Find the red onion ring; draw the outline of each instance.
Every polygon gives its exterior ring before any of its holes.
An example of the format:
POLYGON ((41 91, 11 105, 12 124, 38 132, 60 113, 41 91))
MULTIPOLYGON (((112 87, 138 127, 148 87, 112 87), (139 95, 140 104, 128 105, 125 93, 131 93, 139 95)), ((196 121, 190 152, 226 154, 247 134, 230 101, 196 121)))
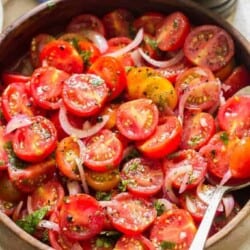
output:
POLYGON ((67 187, 69 194, 70 195, 74 195, 80 193, 81 193, 81 188, 78 181, 69 181, 71 180, 67 181, 67 187))
POLYGON ((140 42, 141 43, 143 39, 143 30, 141 27, 137 33, 133 41, 126 46, 120 49, 110 53, 107 53, 106 56, 117 57, 121 56, 126 53, 127 53, 132 50, 139 46, 140 42))
POLYGON ((148 55, 140 48, 138 50, 143 59, 150 64, 155 67, 160 68, 166 68, 174 65, 181 61, 183 59, 184 55, 183 51, 181 50, 177 53, 176 54, 173 58, 167 60, 161 61, 156 60, 152 58, 148 55))
POLYGON ((34 212, 32 206, 32 199, 30 195, 27 197, 27 208, 28 214, 30 214, 34 212))
POLYGON ((228 170, 224 175, 221 180, 219 185, 223 185, 228 182, 228 180, 232 178, 232 174, 230 169, 228 169, 228 170))
POLYGON ((21 128, 29 125, 33 123, 32 122, 30 118, 30 117, 27 116, 22 114, 21 114, 14 116, 7 124, 5 130, 5 134, 8 134, 19 128, 21 128))
POLYGON ((194 203, 187 194, 185 198, 187 208, 189 212, 190 211, 192 213, 196 213, 197 209, 194 203))
POLYGON ((12 217, 13 221, 17 221, 19 219, 22 207, 23 207, 23 203, 25 202, 21 201, 20 201, 16 207, 12 215, 12 217))
POLYGON ((226 217, 228 217, 231 213, 233 210, 235 205, 235 201, 233 196, 232 194, 228 194, 222 198, 222 202, 224 206, 225 214, 226 217))
POLYGON ((69 121, 67 115, 66 110, 64 106, 62 106, 59 110, 59 118, 60 124, 64 131, 69 135, 76 136, 74 137, 81 138, 85 138, 91 136, 95 134, 103 128, 107 122, 109 118, 109 116, 107 115, 103 115, 102 118, 102 122, 97 123, 89 128, 85 129, 79 129, 72 126, 69 121))

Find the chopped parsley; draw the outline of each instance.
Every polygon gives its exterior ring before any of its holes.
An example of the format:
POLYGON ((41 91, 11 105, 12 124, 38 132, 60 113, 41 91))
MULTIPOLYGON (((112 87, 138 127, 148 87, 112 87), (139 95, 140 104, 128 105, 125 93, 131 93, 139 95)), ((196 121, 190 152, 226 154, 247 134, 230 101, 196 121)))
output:
POLYGON ((95 196, 97 200, 100 200, 98 201, 102 200, 107 201, 111 200, 112 193, 111 192, 107 192, 97 191, 95 196))
POLYGON ((229 137, 227 132, 223 132, 222 134, 221 132, 220 138, 225 145, 227 145, 229 141, 229 137))
POLYGON ((154 202, 154 206, 157 212, 157 216, 158 216, 162 215, 165 211, 165 207, 164 204, 163 204, 157 200, 155 201, 154 202))
POLYGON ((170 250, 175 248, 176 244, 173 242, 166 241, 162 241, 160 245, 161 249, 164 250, 170 250))

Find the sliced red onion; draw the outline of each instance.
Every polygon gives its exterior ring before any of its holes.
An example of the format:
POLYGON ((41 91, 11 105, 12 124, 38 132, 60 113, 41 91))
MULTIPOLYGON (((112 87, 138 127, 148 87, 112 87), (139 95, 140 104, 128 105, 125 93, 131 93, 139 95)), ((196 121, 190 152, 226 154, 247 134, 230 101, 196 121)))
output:
POLYGON ((221 180, 219 185, 223 185, 228 182, 228 180, 232 178, 232 174, 230 169, 229 168, 227 172, 226 172, 221 180))
POLYGON ((83 250, 83 249, 80 244, 81 243, 77 242, 76 243, 75 242, 71 248, 71 250, 83 250))
POLYGON ((176 205, 169 201, 168 199, 160 198, 161 199, 157 199, 157 202, 163 205, 164 205, 165 209, 165 210, 169 210, 177 207, 176 206, 176 205))
POLYGON ((106 38, 104 36, 97 32, 92 30, 87 30, 83 32, 84 36, 86 36, 89 40, 93 42, 100 51, 101 53, 105 53, 106 52, 108 48, 108 44, 106 38))
POLYGON ((33 212, 32 203, 32 199, 30 195, 27 197, 27 208, 28 214, 34 213, 33 212))
POLYGON ((235 205, 235 201, 233 196, 232 194, 228 194, 222 198, 222 202, 224 206, 225 214, 226 217, 228 217, 231 213, 233 210, 235 205))
POLYGON ((81 187, 78 181, 67 181, 67 187, 69 194, 69 195, 73 195, 81 193, 82 189, 81 191, 81 187))
MULTIPOLYGON (((179 189, 179 194, 183 193, 186 189, 188 184, 191 173, 191 172, 187 171, 184 176, 182 180, 182 182, 179 189)), ((192 171, 192 165, 191 167, 191 171, 192 171)))
POLYGON ((40 228, 44 228, 58 232, 60 232, 60 228, 58 224, 54 222, 47 220, 41 220, 38 224, 38 225, 40 228))
POLYGON ((59 118, 60 124, 64 131, 69 135, 76 136, 74 137, 81 138, 85 138, 91 136, 95 134, 103 128, 109 119, 109 116, 107 115, 103 115, 102 117, 102 121, 97 123, 89 128, 85 129, 79 129, 75 127, 72 126, 69 121, 67 115, 66 110, 64 106, 62 106, 59 111, 59 118))
POLYGON ((184 54, 182 50, 181 50, 177 53, 176 54, 173 58, 167 60, 161 61, 156 60, 152 58, 148 55, 140 48, 138 50, 143 59, 151 65, 158 68, 167 68, 176 64, 182 60, 184 56, 184 54))
POLYGON ((187 210, 191 212, 192 213, 196 213, 197 209, 197 208, 194 203, 190 198, 188 195, 184 198, 186 198, 185 202, 186 201, 187 210))
POLYGON ((20 217, 20 215, 23 205, 24 202, 22 201, 20 201, 16 207, 13 213, 12 217, 13 221, 17 221, 20 217))
POLYGON ((142 66, 145 64, 143 64, 141 55, 138 49, 136 49, 130 53, 131 57, 133 60, 135 66, 140 67, 138 66, 142 66))
POLYGON ((22 114, 21 114, 14 116, 7 124, 5 130, 5 134, 8 134, 19 128, 21 128, 29 125, 33 123, 32 122, 30 118, 30 117, 27 116, 22 114))
POLYGON ((106 54, 106 56, 117 57, 124 55, 124 54, 129 52, 138 47, 142 41, 143 39, 143 30, 141 27, 137 33, 133 41, 126 46, 121 48, 121 49, 115 51, 110 53, 106 54))
POLYGON ((179 199, 176 196, 174 192, 172 187, 173 181, 181 175, 191 171, 193 170, 189 168, 192 166, 190 165, 186 166, 183 166, 176 168, 171 169, 169 173, 166 175, 163 189, 164 197, 170 199, 170 201, 176 203, 174 204, 178 204, 179 203, 179 199))

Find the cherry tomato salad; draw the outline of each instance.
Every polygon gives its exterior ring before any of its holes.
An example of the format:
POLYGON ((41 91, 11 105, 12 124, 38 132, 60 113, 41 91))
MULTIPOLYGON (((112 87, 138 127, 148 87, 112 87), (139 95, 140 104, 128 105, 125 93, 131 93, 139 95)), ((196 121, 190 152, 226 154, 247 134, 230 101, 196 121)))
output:
MULTIPOLYGON (((250 95, 238 91, 250 83, 250 77, 248 69, 236 60, 234 42, 231 36, 223 28, 210 24, 195 26, 184 13, 177 11, 168 15, 157 12, 148 12, 138 16, 125 9, 116 9, 100 17, 87 12, 73 18, 59 35, 45 33, 37 34, 30 42, 30 49, 26 56, 1 74, 2 93, 0 99, 1 118, 0 123, 0 209, 28 233, 57 250, 66 249, 113 249, 117 250, 128 249, 188 249, 205 212, 215 187, 212 183, 216 182, 222 184, 250 179, 250 108, 250 95)), ((223 197, 211 230, 211 235, 219 230, 236 215, 240 208, 232 193, 223 197)))

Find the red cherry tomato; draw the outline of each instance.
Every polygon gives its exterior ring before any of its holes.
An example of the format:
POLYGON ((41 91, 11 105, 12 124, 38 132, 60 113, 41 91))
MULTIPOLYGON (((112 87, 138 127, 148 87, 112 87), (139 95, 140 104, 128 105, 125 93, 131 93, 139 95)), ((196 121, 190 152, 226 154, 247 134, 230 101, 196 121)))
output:
POLYGON ((226 31, 219 27, 214 25, 201 25, 203 26, 198 26, 193 29, 188 35, 185 41, 184 46, 184 54, 193 64, 210 68, 213 71, 217 71, 226 65, 232 58, 234 54, 234 43, 230 35, 226 31))
POLYGON ((45 159, 47 157, 55 150, 57 142, 57 133, 56 129, 51 121, 41 116, 36 116, 31 118, 32 124, 26 126, 21 128, 18 128, 15 132, 13 139, 13 149, 16 155, 21 159, 25 161, 32 162, 38 162, 45 159))
POLYGON ((132 13, 125 9, 115 9, 104 16, 102 20, 106 31, 107 33, 107 37, 109 38, 114 37, 118 37, 122 36, 129 37, 131 36, 131 30, 130 28, 134 19, 134 17, 132 13))
POLYGON ((117 111, 117 115, 116 124, 119 130, 123 135, 131 140, 143 140, 148 138, 152 135, 156 128, 158 121, 159 112, 156 106, 151 99, 138 99, 134 100, 121 104, 117 111))
POLYGON ((83 15, 79 15, 73 18, 66 28, 67 32, 79 33, 83 32, 87 30, 92 30, 97 32, 104 36, 105 36, 105 30, 103 25, 101 21, 97 16, 90 14, 81 14, 83 15))
POLYGON ((215 133, 216 132, 215 123, 213 116, 208 113, 203 112, 199 112, 199 113, 192 115, 192 114, 187 117, 184 121, 183 131, 181 143, 180 147, 183 149, 192 149, 199 150, 202 146, 206 144, 215 133))
POLYGON ((63 87, 62 94, 63 101, 68 111, 73 114, 79 116, 87 117, 91 115, 97 114, 101 109, 105 102, 108 96, 108 87, 103 79, 93 74, 75 74, 68 78, 65 82, 63 87))
POLYGON ((57 69, 53 67, 42 67, 37 69, 33 72, 33 73, 31 77, 30 86, 32 96, 36 105, 42 108, 51 110, 59 108, 61 103, 61 95, 63 83, 69 76, 66 72, 57 69))
POLYGON ((31 207, 33 211, 40 209, 43 207, 48 206, 49 208, 49 213, 50 213, 59 208, 63 201, 64 195, 64 190, 61 184, 56 180, 49 180, 49 181, 43 184, 36 189, 31 195, 31 207))
POLYGON ((250 123, 249 121, 250 111, 249 107, 250 103, 250 96, 233 96, 226 101, 226 103, 220 106, 217 117, 220 128, 226 131, 231 134, 234 134, 240 137, 244 136, 245 135, 249 136, 250 134, 250 123))
POLYGON ((184 249, 188 249, 191 244, 196 232, 196 227, 190 214, 186 210, 182 209, 170 209, 157 218, 154 223, 151 230, 150 235, 150 239, 154 245, 157 249, 164 245, 168 248, 184 249))
POLYGON ((135 195, 147 197, 147 196, 151 196, 157 194, 161 190, 163 183, 164 178, 162 165, 160 162, 148 160, 144 158, 135 158, 127 162, 126 162, 121 171, 121 179, 128 182, 126 186, 129 192, 133 193, 135 195))
POLYGON ((125 234, 131 236, 140 234, 148 228, 152 224, 156 217, 157 213, 152 203, 145 199, 137 197, 131 194, 125 192, 117 195, 112 199, 113 204, 111 205, 112 207, 108 212, 113 225, 116 229, 125 234))
POLYGON ((9 159, 8 156, 6 149, 9 143, 10 144, 12 140, 12 135, 6 135, 5 132, 5 128, 4 126, 0 126, 0 170, 4 170, 8 168, 9 159))
POLYGON ((82 73, 84 69, 84 66, 83 61, 81 57, 75 48, 68 42, 61 40, 56 40, 50 42, 43 47, 39 56, 39 60, 41 61, 42 66, 52 66, 56 68, 64 71, 70 74, 75 73, 82 73))
POLYGON ((79 194, 71 196, 65 198, 60 210, 59 215, 59 224, 61 228, 64 228, 63 233, 69 238, 75 240, 85 240, 90 239, 94 236, 100 233, 104 225, 105 217, 101 207, 97 201, 92 196, 85 194, 79 194))
POLYGON ((110 169, 117 168, 122 158, 122 154, 123 146, 121 142, 113 132, 107 129, 103 129, 96 134, 87 139, 85 143, 86 147, 86 159, 84 163, 87 167, 95 171, 104 172, 110 169))
POLYGON ((120 95, 125 88, 126 86, 126 73, 123 67, 117 59, 112 57, 104 56, 103 57, 99 57, 90 67, 88 72, 99 76, 104 80, 110 91, 108 99, 110 100, 114 99, 120 95))
POLYGON ((173 51, 182 48, 183 45, 188 34, 190 30, 190 23, 188 19, 183 13, 179 12, 175 12, 164 18, 156 32, 156 40, 159 48, 164 51, 173 51))
POLYGON ((130 236, 124 235, 116 242, 115 249, 118 250, 154 250, 155 248, 152 242, 144 236, 143 235, 133 236, 134 237, 130 236))
POLYGON ((137 148, 146 156, 150 158, 162 158, 171 153, 175 151, 178 147, 180 143, 181 139, 182 131, 182 127, 177 117, 173 116, 168 116, 164 118, 164 123, 157 126, 155 131, 149 138, 144 141, 140 141, 136 143, 137 148))

